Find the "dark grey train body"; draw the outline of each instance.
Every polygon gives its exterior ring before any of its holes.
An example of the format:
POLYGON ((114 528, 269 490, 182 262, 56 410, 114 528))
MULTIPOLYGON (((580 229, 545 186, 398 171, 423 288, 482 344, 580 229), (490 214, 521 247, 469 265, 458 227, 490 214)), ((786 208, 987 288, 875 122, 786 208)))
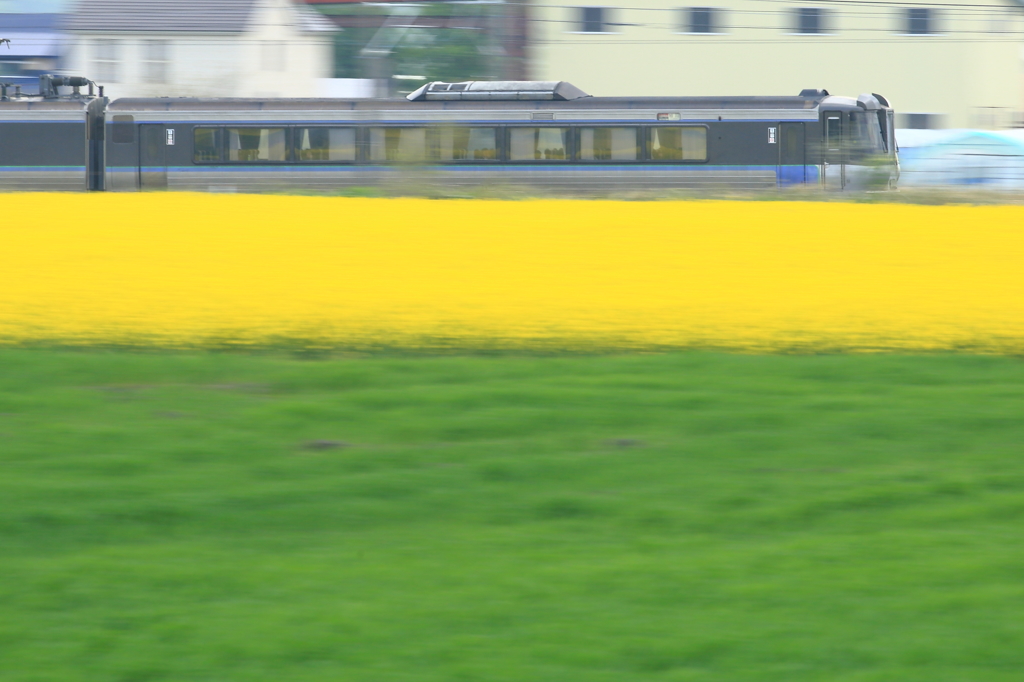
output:
MULTIPOLYGON (((168 98, 72 101, 82 110, 78 149, 88 151, 79 166, 61 166, 52 159, 69 157, 75 132, 61 129, 59 145, 53 142, 58 120, 42 116, 46 106, 67 102, 0 103, 0 110, 38 106, 39 125, 19 132, 41 140, 0 159, 23 189, 105 189, 115 191, 158 189, 213 191, 329 190, 348 187, 406 184, 535 186, 573 191, 726 187, 751 190, 803 184, 833 189, 863 186, 865 178, 894 185, 898 172, 890 107, 881 96, 833 97, 822 91, 806 91, 795 97, 656 98, 591 98, 567 83, 479 82, 466 84, 429 84, 404 100, 276 99, 257 100, 168 98), (18 176, 28 157, 54 172, 79 173, 61 186, 44 171, 18 176)), ((7 136, 5 124, 1 124, 0 145, 7 136)))
POLYGON ((0 101, 0 191, 83 191, 103 188, 103 112, 105 101, 99 98, 0 101))

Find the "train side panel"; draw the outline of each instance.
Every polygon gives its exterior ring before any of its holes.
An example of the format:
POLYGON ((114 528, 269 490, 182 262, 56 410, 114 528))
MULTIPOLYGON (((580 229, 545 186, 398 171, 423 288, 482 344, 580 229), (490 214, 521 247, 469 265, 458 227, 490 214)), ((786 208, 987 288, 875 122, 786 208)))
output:
POLYGON ((743 190, 765 190, 793 184, 817 183, 818 168, 813 166, 804 141, 817 124, 817 113, 809 108, 793 111, 708 111, 675 113, 670 123, 659 123, 657 111, 605 111, 389 110, 355 112, 345 109, 331 110, 332 102, 313 102, 321 107, 283 112, 241 101, 234 112, 226 100, 212 102, 181 102, 182 111, 175 111, 175 102, 157 102, 148 110, 146 103, 118 102, 108 125, 107 188, 117 191, 156 189, 203 191, 270 191, 304 189, 326 191, 356 187, 471 187, 485 185, 541 188, 574 192, 625 190, 733 188, 743 190), (371 128, 435 128, 439 126, 494 127, 504 139, 515 127, 566 128, 574 132, 598 126, 629 127, 644 135, 653 127, 678 126, 707 129, 705 158, 675 163, 654 160, 648 155, 631 162, 583 162, 578 156, 558 161, 512 162, 505 147, 494 161, 480 162, 393 164, 375 162, 367 152, 365 136, 371 128), (216 128, 225 133, 232 128, 262 128, 288 131, 288 159, 266 162, 227 162, 223 150, 219 159, 199 159, 192 148, 197 129, 216 128), (360 153, 348 163, 300 163, 292 144, 299 129, 336 126, 360 130, 360 153), (786 157, 780 151, 780 125, 800 126, 800 149, 786 157), (117 135, 117 120, 133 122, 133 132, 117 135))
POLYGON ((89 120, 85 107, 50 107, 47 102, 0 102, 0 191, 85 191, 92 188, 89 171, 91 162, 89 120))

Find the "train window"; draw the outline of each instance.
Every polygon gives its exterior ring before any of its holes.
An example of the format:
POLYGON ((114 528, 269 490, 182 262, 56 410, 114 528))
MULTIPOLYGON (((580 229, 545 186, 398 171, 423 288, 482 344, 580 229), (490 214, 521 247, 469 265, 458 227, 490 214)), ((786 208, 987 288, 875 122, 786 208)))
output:
POLYGON ((801 142, 802 130, 797 127, 802 124, 784 124, 781 131, 782 147, 781 153, 785 159, 797 159, 801 157, 801 142))
POLYGON ((228 161, 235 162, 281 162, 287 160, 285 128, 227 128, 228 161))
POLYGON ((499 159, 498 146, 498 128, 442 127, 430 130, 429 140, 430 156, 431 161, 493 161, 499 159))
POLYGON ((609 127, 605 128, 581 128, 579 132, 579 159, 583 161, 636 161, 639 157, 639 150, 637 128, 631 127, 609 127))
POLYGON ((655 161, 707 161, 707 128, 700 126, 676 127, 662 127, 650 127, 648 142, 650 153, 650 158, 655 161))
POLYGON ((511 127, 509 131, 509 160, 514 161, 542 160, 549 161, 566 161, 569 157, 569 139, 570 129, 557 127, 511 127))
POLYGON ((423 163, 426 159, 426 136, 427 130, 423 128, 370 128, 369 133, 369 158, 370 162, 413 163, 423 163))
POLYGON ((826 143, 828 151, 839 151, 841 146, 841 117, 838 112, 834 115, 828 115, 826 122, 826 143))
POLYGON ((113 120, 112 140, 114 143, 125 144, 135 142, 135 130, 134 117, 130 115, 114 115, 113 120))
POLYGON ((194 128, 194 162, 216 162, 221 160, 221 146, 222 130, 218 128, 194 128))
POLYGON ((885 145, 880 126, 878 116, 873 113, 870 114, 864 111, 849 112, 849 125, 850 135, 855 146, 865 151, 872 152, 885 151, 885 145))
POLYGON ((297 130, 297 136, 295 140, 296 158, 300 162, 319 161, 356 161, 356 130, 352 128, 319 128, 302 128, 297 130))

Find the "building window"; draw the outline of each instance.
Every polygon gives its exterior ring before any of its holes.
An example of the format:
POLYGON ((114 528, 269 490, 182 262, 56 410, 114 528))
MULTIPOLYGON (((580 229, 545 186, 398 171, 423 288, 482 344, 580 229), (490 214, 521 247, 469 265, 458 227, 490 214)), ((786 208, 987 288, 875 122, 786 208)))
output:
POLYGON ((270 40, 262 42, 262 71, 281 72, 286 70, 286 43, 283 41, 270 40))
POLYGON ((899 113, 900 123, 897 127, 911 129, 938 129, 943 127, 942 122, 942 115, 930 113, 899 113))
POLYGON ((600 7, 584 7, 579 9, 580 13, 580 18, 579 31, 586 33, 602 33, 609 32, 607 29, 607 23, 606 8, 600 7))
POLYGON ((719 20, 717 16, 718 12, 715 8, 703 7, 696 7, 685 10, 684 32, 699 34, 710 34, 720 32, 719 20))
POLYGON ((801 7, 796 9, 795 24, 796 32, 800 34, 820 34, 825 33, 824 18, 824 10, 820 8, 810 7, 801 7))
POLYGON ((906 33, 912 35, 929 35, 935 33, 935 19, 934 10, 927 8, 908 8, 906 15, 906 33))
POLYGON ((120 41, 114 40, 100 40, 95 43, 94 62, 93 68, 96 80, 100 83, 114 83, 119 82, 120 41))
POLYGON ((143 45, 144 67, 144 72, 147 82, 157 84, 168 84, 169 58, 169 48, 167 40, 146 40, 143 45))

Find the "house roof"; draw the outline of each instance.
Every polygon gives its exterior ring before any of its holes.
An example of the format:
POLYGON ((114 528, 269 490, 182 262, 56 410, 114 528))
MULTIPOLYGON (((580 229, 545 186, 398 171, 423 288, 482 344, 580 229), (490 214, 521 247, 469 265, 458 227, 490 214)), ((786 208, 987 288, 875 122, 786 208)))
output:
POLYGON ((10 40, 10 44, 0 50, 0 60, 5 61, 36 57, 55 57, 61 54, 61 36, 58 30, 59 15, 53 14, 18 13, 0 13, 0 37, 10 40))
MULTIPOLYGON (((55 32, 58 26, 60 15, 49 13, 0 13, 0 30, 7 32, 13 31, 22 32, 55 32)), ((5 33, 4 37, 10 37, 5 33)))
MULTIPOLYGON (((71 9, 64 26, 69 32, 106 32, 143 33, 147 32, 218 33, 244 33, 260 0, 79 0, 71 9)), ((318 13, 296 2, 295 9, 299 16, 302 30, 307 32, 332 31, 337 29, 318 13)))

